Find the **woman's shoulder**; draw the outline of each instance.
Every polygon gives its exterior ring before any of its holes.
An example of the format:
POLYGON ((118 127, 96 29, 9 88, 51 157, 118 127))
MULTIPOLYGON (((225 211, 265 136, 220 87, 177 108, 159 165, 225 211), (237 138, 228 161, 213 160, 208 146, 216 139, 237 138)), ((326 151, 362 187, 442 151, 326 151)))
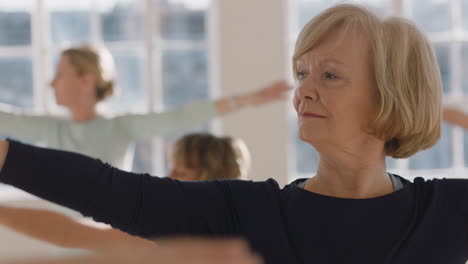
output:
POLYGON ((453 211, 461 212, 468 216, 468 179, 460 178, 430 178, 416 177, 411 184, 415 197, 421 202, 427 205, 432 205, 440 209, 448 212, 453 211))
MULTIPOLYGON (((468 191, 468 178, 437 178, 419 177, 415 177, 412 184, 418 187, 437 190, 437 189, 441 190, 452 191, 460 191, 464 192, 468 191)), ((405 181, 409 181, 406 178, 405 181)))
POLYGON ((262 193, 263 192, 280 192, 280 187, 277 181, 271 178, 264 181, 241 180, 229 180, 231 179, 223 180, 218 180, 214 182, 232 190, 238 190, 243 192, 247 191, 258 192, 262 193))

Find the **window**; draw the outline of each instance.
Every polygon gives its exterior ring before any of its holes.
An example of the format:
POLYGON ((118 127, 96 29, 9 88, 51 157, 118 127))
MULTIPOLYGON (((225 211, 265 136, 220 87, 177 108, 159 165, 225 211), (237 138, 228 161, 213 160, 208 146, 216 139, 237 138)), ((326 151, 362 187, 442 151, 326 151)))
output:
MULTIPOLYGON (((442 0, 362 0, 349 2, 364 4, 380 16, 396 15, 406 17, 416 22, 421 29, 428 35, 435 49, 441 72, 443 82, 444 100, 449 101, 453 100, 458 101, 468 95, 468 80, 465 73, 468 69, 468 1, 442 0)), ((426 175, 430 178, 439 176, 448 177, 459 177, 463 176, 468 166, 468 155, 464 155, 463 147, 468 147, 468 132, 464 132, 459 128, 444 124, 441 139, 436 146, 428 150, 422 151, 407 159, 396 159, 387 158, 387 166, 389 170, 408 176, 426 175)), ((291 121, 291 142, 293 154, 296 158, 292 164, 292 178, 303 177, 308 177, 317 170, 318 156, 310 145, 297 139, 296 123, 291 121)), ((299 31, 307 21, 324 9, 340 1, 314 0, 295 0, 293 9, 296 14, 292 41, 294 41, 299 31)), ((291 118, 295 120, 295 113, 291 113, 291 118)))
POLYGON ((0 66, 2 70, 0 73, 0 102, 28 109, 31 109, 33 105, 33 75, 32 71, 33 65, 33 61, 31 49, 32 37, 31 18, 31 7, 34 5, 32 1, 23 1, 19 4, 11 4, 4 1, 0 2, 0 45, 6 49, 0 49, 0 66), (18 76, 13 79, 12 76, 18 76))
MULTIPOLYGON (((57 61, 61 50, 72 45, 84 43, 101 43, 108 47, 115 59, 117 70, 117 95, 106 102, 106 108, 114 112, 122 112, 130 110, 151 111, 160 111, 181 105, 191 101, 210 98, 208 37, 207 24, 211 2, 207 0, 87 0, 74 1, 52 0, 21 0, 18 5, 13 1, 0 1, 0 68, 0 102, 14 105, 23 108, 55 114, 62 114, 63 109, 56 105, 52 90, 48 86, 48 81, 53 77, 57 61)), ((172 137, 167 139, 159 138, 137 142, 133 167, 135 172, 150 172, 163 177, 166 173, 164 165, 166 157, 163 151, 176 139, 172 137)), ((210 130, 210 125, 203 125, 197 130, 210 130)))

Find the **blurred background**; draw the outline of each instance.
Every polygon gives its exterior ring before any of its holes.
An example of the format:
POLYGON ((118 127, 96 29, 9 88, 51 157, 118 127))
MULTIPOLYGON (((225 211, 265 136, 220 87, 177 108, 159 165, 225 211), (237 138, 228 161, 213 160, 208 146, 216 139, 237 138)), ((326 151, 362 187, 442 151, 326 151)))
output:
MULTIPOLYGON (((63 115, 63 110, 55 104, 52 91, 48 84, 53 75, 59 52, 64 48, 84 42, 105 44, 111 51, 117 63, 119 96, 107 102, 108 109, 115 113, 130 111, 162 111, 191 101, 233 95, 258 88, 271 81, 282 79, 292 80, 290 59, 296 37, 304 24, 318 12, 340 1, 323 0, 181 0, 0 0, 0 102, 9 104, 39 113, 63 115)), ((252 153, 253 163, 251 178, 255 180, 274 178, 284 185, 294 179, 313 175, 319 158, 311 147, 297 138, 296 117, 290 100, 251 111, 247 109, 193 130, 230 134, 245 140, 252 153)), ((402 16, 415 21, 428 35, 436 50, 444 86, 444 101, 464 101, 468 94, 468 0, 363 0, 350 2, 364 4, 381 16, 402 16)), ((388 159, 389 170, 411 179, 419 175, 430 177, 466 177, 468 164, 468 133, 459 128, 444 125, 442 138, 435 147, 407 159, 399 160, 388 159)), ((163 177, 168 171, 166 150, 179 135, 138 142, 133 167, 136 172, 147 172, 163 177)), ((24 194, 5 186, 0 186, 0 199, 22 204, 31 202, 24 194)), ((38 243, 30 248, 38 249, 38 243)), ((4 247, 0 245, 0 256, 4 247)), ((4 236, 0 235, 2 245, 4 236)))

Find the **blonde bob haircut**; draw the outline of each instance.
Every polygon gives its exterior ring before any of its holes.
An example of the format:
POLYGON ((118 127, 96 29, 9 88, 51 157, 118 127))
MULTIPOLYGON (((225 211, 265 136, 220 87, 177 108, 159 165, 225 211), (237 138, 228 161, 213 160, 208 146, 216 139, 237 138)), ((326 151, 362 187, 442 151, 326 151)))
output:
POLYGON ((86 44, 77 46, 66 49, 60 54, 63 56, 67 56, 71 64, 75 69, 78 75, 91 74, 96 78, 96 97, 98 102, 103 100, 113 95, 115 91, 114 84, 115 86, 115 66, 113 58, 109 51, 105 48, 86 44))
POLYGON ((311 20, 302 30, 297 40, 293 57, 293 72, 297 79, 297 68, 296 63, 299 58, 318 45, 332 32, 347 32, 351 30, 367 38, 370 44, 370 62, 374 77, 379 108, 374 121, 370 123, 371 133, 385 141, 385 149, 386 155, 396 158, 406 158, 420 151, 431 147, 436 144, 441 134, 442 106, 441 100, 442 94, 442 86, 439 68, 434 52, 429 42, 421 31, 411 22, 405 19, 392 17, 385 19, 381 19, 363 7, 351 4, 339 4, 324 11, 311 20))

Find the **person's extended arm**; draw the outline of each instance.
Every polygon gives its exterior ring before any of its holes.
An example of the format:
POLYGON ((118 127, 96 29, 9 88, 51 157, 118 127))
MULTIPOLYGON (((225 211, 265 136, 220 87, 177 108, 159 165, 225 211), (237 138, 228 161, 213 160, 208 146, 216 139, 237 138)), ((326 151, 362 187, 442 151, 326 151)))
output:
POLYGON ((57 127, 59 120, 53 117, 40 115, 33 115, 7 105, 0 104, 0 134, 6 135, 20 140, 33 141, 37 141, 44 140, 47 136, 51 129, 53 129, 57 127))
POLYGON ((287 93, 291 88, 286 82, 280 81, 271 84, 259 90, 252 92, 232 97, 219 99, 215 101, 203 101, 186 104, 178 108, 159 113, 133 114, 124 116, 117 118, 119 124, 119 128, 128 132, 130 137, 134 139, 148 138, 161 135, 166 135, 170 133, 179 132, 189 129, 208 121, 218 115, 222 116, 241 109, 248 106, 258 106, 276 101, 285 98, 287 93))
POLYGON ((94 159, 75 153, 36 147, 13 141, 9 142, 0 141, 0 162, 1 167, 0 181, 9 184, 45 199, 73 209, 80 212, 86 216, 91 216, 98 222, 107 223, 128 233, 148 238, 166 235, 195 234, 210 234, 214 232, 221 234, 229 234, 235 231, 236 223, 232 221, 232 213, 225 196, 224 187, 220 187, 221 183, 200 182, 196 183, 183 183, 166 178, 159 178, 144 174, 138 174, 122 171, 94 159))
POLYGON ((456 109, 448 108, 444 108, 443 113, 443 120, 454 125, 460 126, 466 129, 468 128, 468 115, 461 111, 456 109))
POLYGON ((187 238, 178 238, 165 241, 155 246, 147 248, 135 247, 114 247, 109 249, 101 254, 93 256, 78 256, 59 259, 56 258, 52 259, 13 261, 1 261, 5 264, 79 264, 83 263, 92 264, 126 264, 130 263, 135 264, 152 264, 156 263, 171 264, 260 264, 264 262, 258 255, 254 254, 246 243, 240 240, 187 238))
POLYGON ((0 206, 0 224, 17 232, 52 244, 61 247, 87 249, 93 251, 98 251, 103 248, 117 245, 140 246, 140 247, 147 246, 154 243, 149 241, 129 235, 118 230, 107 227, 99 227, 95 225, 86 224, 79 221, 55 212, 39 209, 17 208, 5 206, 0 206))
POLYGON ((232 97, 223 98, 216 101, 216 107, 218 115, 224 115, 238 110, 244 107, 249 106, 258 106, 270 103, 279 100, 286 98, 287 92, 291 91, 291 87, 284 81, 279 81, 270 84, 263 88, 253 92, 247 93, 232 97))

